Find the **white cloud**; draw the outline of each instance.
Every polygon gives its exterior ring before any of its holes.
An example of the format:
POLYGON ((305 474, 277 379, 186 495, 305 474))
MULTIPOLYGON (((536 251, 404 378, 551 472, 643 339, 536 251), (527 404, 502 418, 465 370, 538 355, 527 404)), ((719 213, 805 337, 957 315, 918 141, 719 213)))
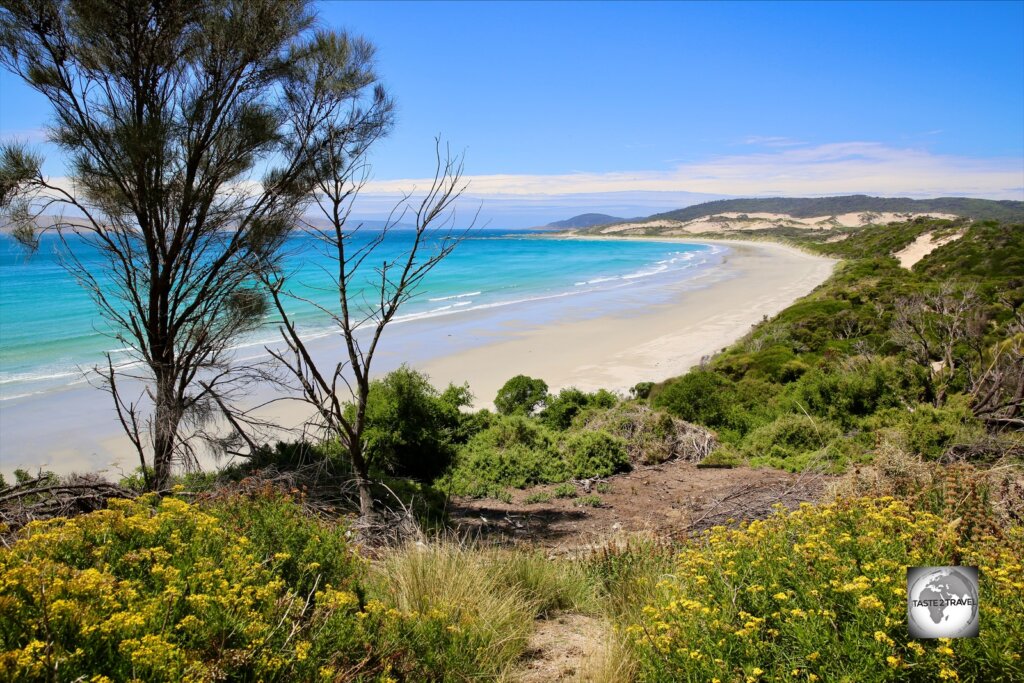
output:
MULTIPOLYGON (((599 194, 618 192, 692 192, 718 195, 755 196, 775 195, 808 196, 861 193, 889 196, 927 197, 953 195, 1001 199, 1024 199, 1024 159, 982 159, 934 154, 918 149, 896 148, 873 142, 846 142, 813 146, 790 143, 786 145, 764 152, 721 156, 680 165, 671 170, 547 175, 506 174, 470 176, 470 195, 477 197, 553 198, 559 195, 599 194)), ((426 187, 427 179, 373 180, 364 190, 371 195, 392 195, 415 186, 426 187)))
MULTIPOLYGON (((702 161, 682 163, 670 170, 603 173, 580 172, 555 175, 510 174, 466 176, 470 188, 458 203, 457 223, 464 226, 480 211, 477 223, 499 227, 528 227, 586 212, 599 212, 624 217, 642 216, 721 198, 751 196, 818 196, 852 194, 917 197, 962 196, 1024 200, 1024 159, 981 159, 934 154, 917 149, 897 148, 871 142, 848 142, 812 146, 778 139, 769 147, 761 137, 756 142, 764 151, 713 157, 702 161)), ((386 218, 404 193, 426 190, 431 179, 371 180, 364 188, 354 206, 355 216, 377 219, 386 218)), ((67 178, 50 178, 60 184, 67 184, 67 178)))

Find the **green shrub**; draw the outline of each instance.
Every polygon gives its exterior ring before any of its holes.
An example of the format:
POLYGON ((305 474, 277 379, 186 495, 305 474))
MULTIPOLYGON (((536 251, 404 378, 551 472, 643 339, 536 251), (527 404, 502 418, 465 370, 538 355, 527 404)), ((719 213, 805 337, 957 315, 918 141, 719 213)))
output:
POLYGON ((467 387, 450 386, 443 392, 439 392, 429 383, 428 376, 404 366, 371 383, 366 412, 365 450, 377 471, 428 481, 438 476, 449 466, 455 451, 454 445, 469 436, 462 433, 463 419, 460 409, 470 404, 472 399, 467 387))
POLYGON ((361 576, 362 564, 346 540, 344 526, 333 526, 318 522, 307 515, 302 508, 283 495, 271 494, 253 498, 234 496, 214 502, 208 510, 219 520, 221 528, 235 538, 246 538, 252 553, 260 561, 273 565, 276 574, 284 580, 288 589, 298 594, 309 595, 319 582, 337 587, 350 585, 361 576))
POLYGON ((589 495, 583 496, 574 501, 574 505, 578 507, 591 507, 598 508, 602 506, 602 500, 599 495, 589 495))
POLYGON ((883 409, 917 403, 927 397, 926 378, 921 368, 894 358, 876 359, 859 358, 848 362, 845 367, 827 367, 807 373, 791 386, 787 394, 796 405, 812 414, 826 418, 845 428, 852 428, 860 419, 883 409))
POLYGON ((744 461, 741 455, 733 448, 729 446, 721 446, 697 464, 697 468, 722 468, 726 469, 741 466, 744 461))
POLYGON ((744 440, 742 446, 746 455, 757 456, 776 456, 785 457, 792 454, 824 448, 828 443, 840 436, 839 430, 829 422, 808 417, 804 415, 789 414, 781 416, 771 423, 752 432, 744 440))
POLYGON ((794 359, 784 363, 780 368, 779 373, 779 381, 783 383, 793 382, 801 377, 810 370, 810 366, 806 363, 798 359, 794 359))
POLYGON ((593 477, 606 477, 629 469, 629 460, 623 440, 603 432, 585 431, 570 436, 566 441, 564 447, 568 466, 572 477, 579 479, 593 477))
POLYGON ((782 415, 772 422, 751 432, 740 443, 739 454, 748 458, 751 465, 767 465, 793 470, 801 470, 810 465, 832 468, 842 467, 845 463, 847 453, 838 428, 830 422, 801 415, 782 415))
POLYGON ((573 431, 588 431, 605 432, 623 441, 630 463, 657 464, 673 458, 694 459, 689 437, 694 431, 703 429, 686 423, 662 411, 654 410, 644 403, 633 401, 625 401, 609 408, 590 408, 579 415, 572 426, 573 431))
POLYGON ((732 383, 716 372, 704 370, 695 370, 665 384, 660 390, 652 394, 653 405, 687 421, 713 427, 723 424, 732 398, 732 383))
POLYGON ((610 408, 616 405, 620 399, 609 391, 603 390, 593 393, 586 393, 571 387, 562 390, 558 394, 547 399, 546 404, 539 417, 549 427, 556 430, 564 430, 568 428, 576 416, 586 408, 610 408))
POLYGON ((477 434, 459 449, 453 466, 438 486, 459 495, 487 496, 507 487, 522 488, 531 485, 563 481, 570 476, 568 465, 555 447, 554 437, 542 424, 523 416, 510 416, 496 419, 490 426, 477 434))
POLYGON ((539 421, 520 415, 499 418, 459 449, 454 465, 437 486, 458 495, 493 496, 504 488, 523 488, 538 484, 559 483, 571 478, 604 477, 629 468, 629 461, 623 441, 606 433, 593 431, 571 432, 559 442, 554 434, 539 421))
POLYGON ((529 377, 525 375, 518 375, 508 380, 499 390, 494 401, 495 407, 499 414, 504 415, 522 414, 530 415, 548 398, 548 385, 542 380, 529 377))
POLYGON ((984 427, 970 410, 968 396, 956 395, 949 398, 945 406, 935 407, 929 404, 918 404, 911 410, 894 408, 880 414, 871 424, 881 427, 903 447, 911 453, 934 459, 942 456, 952 447, 960 443, 968 443, 984 435, 984 427))
POLYGON ((552 494, 557 498, 572 498, 577 496, 577 488, 575 484, 565 483, 555 487, 552 494))
POLYGON ((537 504, 550 502, 552 499, 552 494, 548 492, 540 491, 529 494, 525 497, 524 502, 526 504, 537 504))
POLYGON ((647 381, 638 383, 629 391, 637 400, 644 400, 648 399, 652 391, 655 386, 654 382, 647 381))

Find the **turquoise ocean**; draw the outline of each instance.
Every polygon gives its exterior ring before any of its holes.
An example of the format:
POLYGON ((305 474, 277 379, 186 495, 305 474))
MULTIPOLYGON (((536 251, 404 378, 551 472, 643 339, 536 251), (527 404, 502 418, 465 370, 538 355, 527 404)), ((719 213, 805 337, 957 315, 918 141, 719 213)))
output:
MULTIPOLYGON (((472 233, 426 278, 416 296, 403 307, 391 334, 400 334, 401 322, 486 311, 515 306, 521 311, 535 310, 556 317, 582 303, 608 314, 622 307, 661 302, 666 283, 694 277, 720 263, 724 247, 679 243, 613 240, 539 239, 534 233, 479 230, 472 233)), ((99 315, 93 302, 62 264, 60 239, 44 235, 40 249, 30 257, 9 236, 0 236, 0 402, 83 382, 83 370, 104 362, 104 353, 111 353, 115 363, 131 360, 99 315)), ((311 237, 297 234, 286 243, 284 266, 297 296, 330 307, 337 299, 329 275, 333 265, 311 237)), ((294 301, 291 312, 309 338, 329 334, 329 322, 324 313, 311 304, 294 301)), ((249 355, 279 338, 271 315, 263 327, 237 341, 239 350, 249 355)), ((373 259, 377 263, 401 253, 411 244, 411 233, 399 230, 390 234, 373 259)), ((98 256, 77 236, 67 238, 77 257, 86 264, 99 262, 98 256)))

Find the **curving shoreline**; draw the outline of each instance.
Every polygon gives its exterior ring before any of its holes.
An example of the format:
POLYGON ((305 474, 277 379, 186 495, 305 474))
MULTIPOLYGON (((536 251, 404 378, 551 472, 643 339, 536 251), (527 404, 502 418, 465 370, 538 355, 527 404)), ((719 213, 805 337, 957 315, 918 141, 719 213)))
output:
POLYGON ((520 373, 543 378, 554 391, 571 385, 586 390, 605 388, 624 392, 640 381, 659 381, 684 373, 706 357, 733 343, 764 317, 771 317, 828 279, 837 261, 777 243, 719 240, 619 237, 568 237, 558 239, 643 240, 666 242, 679 241, 725 245, 731 248, 724 261, 724 277, 680 283, 670 302, 623 314, 538 326, 526 326, 510 334, 510 338, 451 357, 440 358, 422 366, 436 384, 469 381, 479 407, 486 407, 506 379, 520 373))
MULTIPOLYGON (((557 300, 545 305, 512 305, 488 311, 459 312, 442 318, 411 321, 393 329, 374 369, 382 374, 405 362, 429 374, 435 386, 468 382, 479 407, 489 406, 498 388, 510 377, 520 373, 542 378, 555 390, 571 385, 583 389, 607 388, 623 391, 641 381, 656 381, 684 373, 702 358, 734 342, 765 316, 772 316, 828 278, 836 261, 776 243, 659 238, 551 236, 543 239, 586 239, 702 243, 728 246, 720 267, 660 285, 655 304, 624 290, 614 307, 600 297, 557 300)), ((5 403, 0 411, 0 472, 7 474, 19 467, 34 470, 41 467, 59 472, 103 470, 111 476, 132 471, 138 464, 118 426, 109 397, 86 384, 69 389, 5 403)), ((285 426, 299 428, 309 413, 307 407, 294 401, 276 401, 262 412, 285 426)), ((330 337, 313 342, 314 354, 327 359, 339 353, 338 342, 330 337)), ((276 396, 270 387, 252 401, 256 405, 276 396)))

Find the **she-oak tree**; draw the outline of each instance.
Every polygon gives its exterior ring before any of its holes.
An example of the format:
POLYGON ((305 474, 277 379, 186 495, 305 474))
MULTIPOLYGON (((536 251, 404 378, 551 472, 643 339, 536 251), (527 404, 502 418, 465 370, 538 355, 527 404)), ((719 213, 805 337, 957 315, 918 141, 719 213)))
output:
MULTIPOLYGON (((274 301, 281 300, 281 280, 275 277, 283 242, 324 188, 350 181, 368 145, 390 129, 393 105, 373 73, 373 47, 364 40, 318 27, 309 0, 1 0, 0 5, 0 62, 48 100, 54 115, 47 136, 67 157, 66 179, 44 176, 41 158, 16 141, 0 147, 0 206, 21 242, 36 247, 40 228, 59 233, 67 266, 92 297, 113 335, 129 349, 134 363, 97 368, 141 463, 148 489, 164 490, 175 463, 194 460, 194 443, 213 414, 223 414, 241 436, 234 403, 257 376, 233 362, 230 341, 264 321, 268 283, 274 301), (100 260, 80 258, 82 248, 94 249, 100 260)), ((441 165, 442 209, 459 193, 451 164, 441 165)), ((428 202, 418 235, 438 216, 428 202)))

